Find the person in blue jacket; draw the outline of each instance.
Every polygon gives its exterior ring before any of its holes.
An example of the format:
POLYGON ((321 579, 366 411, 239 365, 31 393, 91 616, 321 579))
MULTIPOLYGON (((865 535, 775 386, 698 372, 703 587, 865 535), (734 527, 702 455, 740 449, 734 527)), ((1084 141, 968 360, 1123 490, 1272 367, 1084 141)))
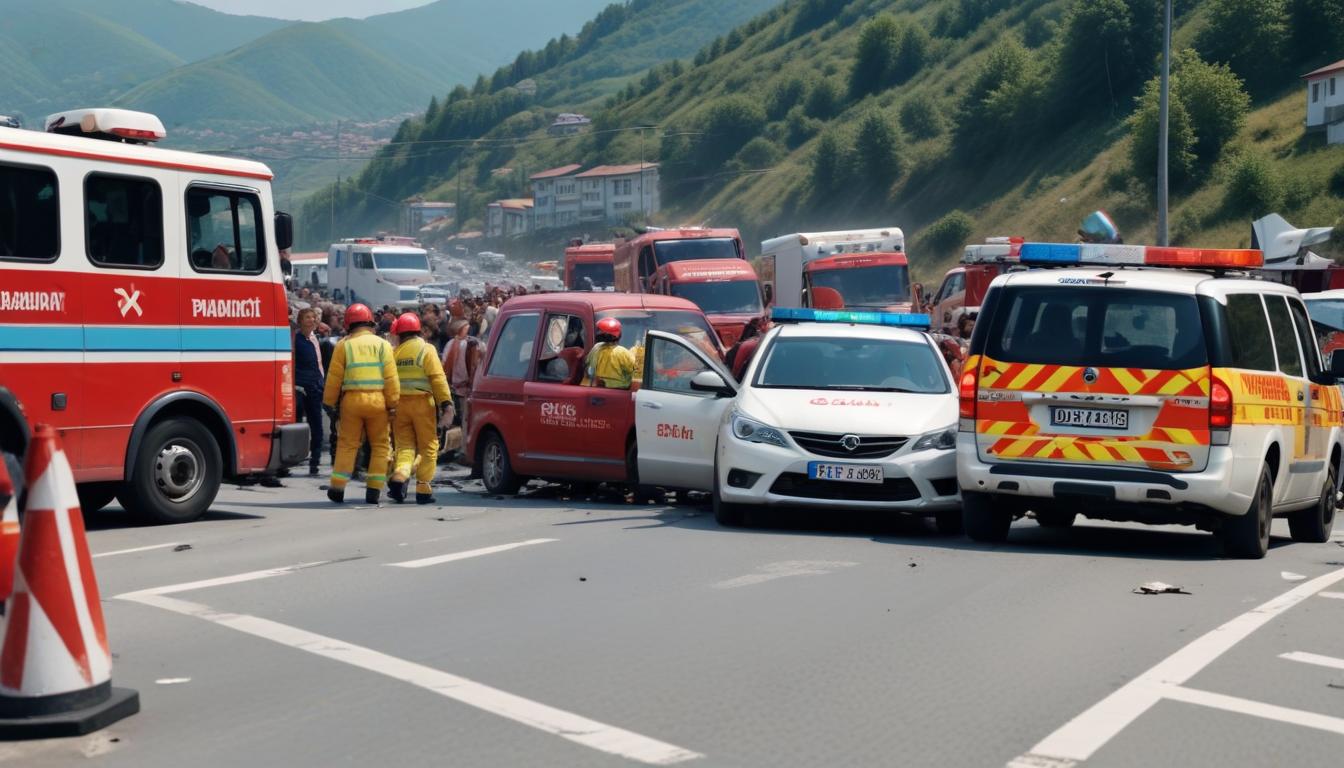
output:
POLYGON ((321 347, 315 333, 318 323, 318 312, 310 307, 300 310, 297 317, 298 329, 293 340, 294 380, 298 400, 297 407, 298 413, 310 426, 309 476, 318 476, 324 430, 322 396, 325 384, 325 372, 321 347))

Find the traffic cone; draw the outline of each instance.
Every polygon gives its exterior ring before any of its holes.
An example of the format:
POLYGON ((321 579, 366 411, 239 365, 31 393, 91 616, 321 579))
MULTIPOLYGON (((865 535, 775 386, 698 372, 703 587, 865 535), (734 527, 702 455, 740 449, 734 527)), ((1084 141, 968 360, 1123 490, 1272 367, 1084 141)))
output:
POLYGON ((20 534, 18 514, 18 494, 4 462, 0 462, 0 601, 6 601, 12 593, 20 534))
POLYGON ((77 736, 89 733, 139 711, 138 692, 111 686, 111 659, 99 596, 71 468, 60 446, 56 431, 48 425, 36 426, 25 464, 27 495, 12 595, 7 598, 3 640, 0 646, 0 740, 77 736))

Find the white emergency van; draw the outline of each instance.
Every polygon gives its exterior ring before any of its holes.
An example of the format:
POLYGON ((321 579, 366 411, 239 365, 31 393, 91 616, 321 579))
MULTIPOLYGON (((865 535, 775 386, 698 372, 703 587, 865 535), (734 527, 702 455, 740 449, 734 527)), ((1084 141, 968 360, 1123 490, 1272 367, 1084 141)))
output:
POLYGON ((418 307, 419 286, 432 282, 433 278, 427 251, 419 247, 382 238, 357 238, 330 245, 327 270, 328 286, 337 300, 349 303, 360 302, 375 308, 389 305, 402 308, 418 307))

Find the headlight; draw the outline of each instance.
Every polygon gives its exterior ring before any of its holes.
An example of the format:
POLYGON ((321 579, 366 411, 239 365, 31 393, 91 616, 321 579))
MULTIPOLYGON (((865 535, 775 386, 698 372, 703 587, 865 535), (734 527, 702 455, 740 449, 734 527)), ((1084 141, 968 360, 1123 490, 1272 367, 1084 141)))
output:
POLYGON ((957 427, 950 427, 940 431, 924 435, 917 440, 911 448, 911 452, 927 450, 950 450, 955 448, 955 443, 957 427))
POLYGON ((788 447, 783 435, 778 429, 734 413, 732 420, 732 431, 735 436, 744 441, 774 445, 781 447, 788 447))

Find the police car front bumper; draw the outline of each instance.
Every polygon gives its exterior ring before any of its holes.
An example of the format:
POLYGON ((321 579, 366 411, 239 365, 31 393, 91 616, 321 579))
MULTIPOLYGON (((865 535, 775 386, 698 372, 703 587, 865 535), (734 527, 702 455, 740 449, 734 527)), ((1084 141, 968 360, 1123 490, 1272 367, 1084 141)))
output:
POLYGON ((719 434, 718 485, 721 498, 730 504, 889 511, 924 516, 960 507, 960 494, 956 484, 955 451, 946 449, 909 452, 908 447, 880 460, 845 460, 814 455, 792 445, 784 447, 741 440, 732 434, 730 425, 725 425, 719 434), (813 480, 808 478, 809 462, 881 466, 884 479, 882 484, 813 480))
POLYGON ((309 425, 305 423, 279 425, 272 434, 271 454, 266 471, 273 472, 283 468, 294 466, 308 458, 310 443, 309 425))
MULTIPOLYGON (((1232 447, 1218 446, 1211 448, 1208 462, 1203 472, 1173 473, 1136 468, 1117 468, 1082 463, 1002 462, 987 463, 980 459, 974 433, 960 432, 957 438, 957 473, 960 486, 965 490, 997 494, 1001 496, 1095 501, 1106 507, 1130 505, 1153 507, 1195 506, 1228 515, 1242 515, 1249 509, 1258 477, 1255 473, 1233 473, 1236 463, 1232 447)), ((1089 517, 1090 508, 1079 508, 1079 513, 1089 517)), ((1136 514, 1133 519, 1143 519, 1143 515, 1136 514)))

